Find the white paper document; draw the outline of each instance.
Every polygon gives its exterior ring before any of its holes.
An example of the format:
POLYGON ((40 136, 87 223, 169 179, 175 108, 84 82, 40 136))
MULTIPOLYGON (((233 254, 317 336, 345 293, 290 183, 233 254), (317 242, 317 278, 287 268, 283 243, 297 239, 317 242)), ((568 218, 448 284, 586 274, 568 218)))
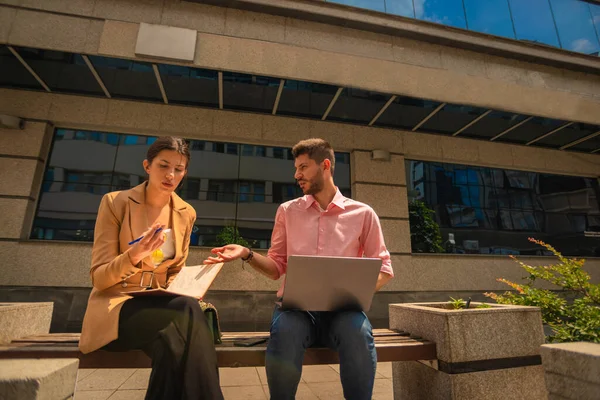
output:
POLYGON ((166 289, 161 288, 136 291, 124 292, 122 293, 132 296, 149 296, 182 295, 202 299, 208 290, 210 286, 222 268, 224 263, 194 266, 189 266, 183 267, 171 283, 166 289))

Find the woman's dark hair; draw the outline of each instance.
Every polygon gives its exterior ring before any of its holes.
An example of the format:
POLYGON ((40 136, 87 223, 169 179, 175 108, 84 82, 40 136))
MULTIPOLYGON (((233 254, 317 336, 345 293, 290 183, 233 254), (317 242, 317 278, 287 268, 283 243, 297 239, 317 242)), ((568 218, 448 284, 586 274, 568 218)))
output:
POLYGON ((147 152, 146 158, 150 164, 154 159, 161 151, 166 150, 176 151, 178 153, 184 156, 187 160, 186 164, 186 168, 188 167, 190 160, 191 156, 189 150, 189 146, 187 142, 182 138, 171 136, 164 136, 158 138, 149 148, 147 152))

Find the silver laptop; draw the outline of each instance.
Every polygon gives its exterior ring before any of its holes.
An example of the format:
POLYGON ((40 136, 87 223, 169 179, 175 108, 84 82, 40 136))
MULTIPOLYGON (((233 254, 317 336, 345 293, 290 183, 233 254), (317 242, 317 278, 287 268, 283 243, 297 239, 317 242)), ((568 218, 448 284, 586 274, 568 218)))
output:
POLYGON ((283 297, 281 306, 285 309, 294 309, 310 311, 330 311, 353 310, 368 311, 370 308, 382 262, 380 258, 359 258, 315 256, 289 256, 283 297))

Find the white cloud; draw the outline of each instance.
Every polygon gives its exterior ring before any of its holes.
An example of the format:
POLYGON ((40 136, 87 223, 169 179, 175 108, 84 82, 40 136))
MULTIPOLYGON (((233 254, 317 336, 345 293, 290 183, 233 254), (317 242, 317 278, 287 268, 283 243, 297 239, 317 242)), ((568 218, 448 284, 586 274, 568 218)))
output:
POLYGON ((590 53, 594 51, 595 49, 594 45, 587 39, 583 38, 579 39, 577 39, 572 42, 570 48, 571 46, 571 49, 577 52, 586 53, 590 53))

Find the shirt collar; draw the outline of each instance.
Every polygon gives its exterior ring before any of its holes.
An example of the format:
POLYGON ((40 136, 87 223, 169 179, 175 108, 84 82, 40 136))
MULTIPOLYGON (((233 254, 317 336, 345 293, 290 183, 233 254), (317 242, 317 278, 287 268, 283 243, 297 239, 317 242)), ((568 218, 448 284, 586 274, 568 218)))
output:
MULTIPOLYGON (((341 194, 340 190, 336 186, 336 193, 331 203, 343 210, 345 209, 345 207, 344 203, 346 199, 346 197, 341 194)), ((304 204, 304 208, 307 209, 311 207, 316 201, 316 199, 311 195, 305 195, 304 198, 305 202, 304 204)))

